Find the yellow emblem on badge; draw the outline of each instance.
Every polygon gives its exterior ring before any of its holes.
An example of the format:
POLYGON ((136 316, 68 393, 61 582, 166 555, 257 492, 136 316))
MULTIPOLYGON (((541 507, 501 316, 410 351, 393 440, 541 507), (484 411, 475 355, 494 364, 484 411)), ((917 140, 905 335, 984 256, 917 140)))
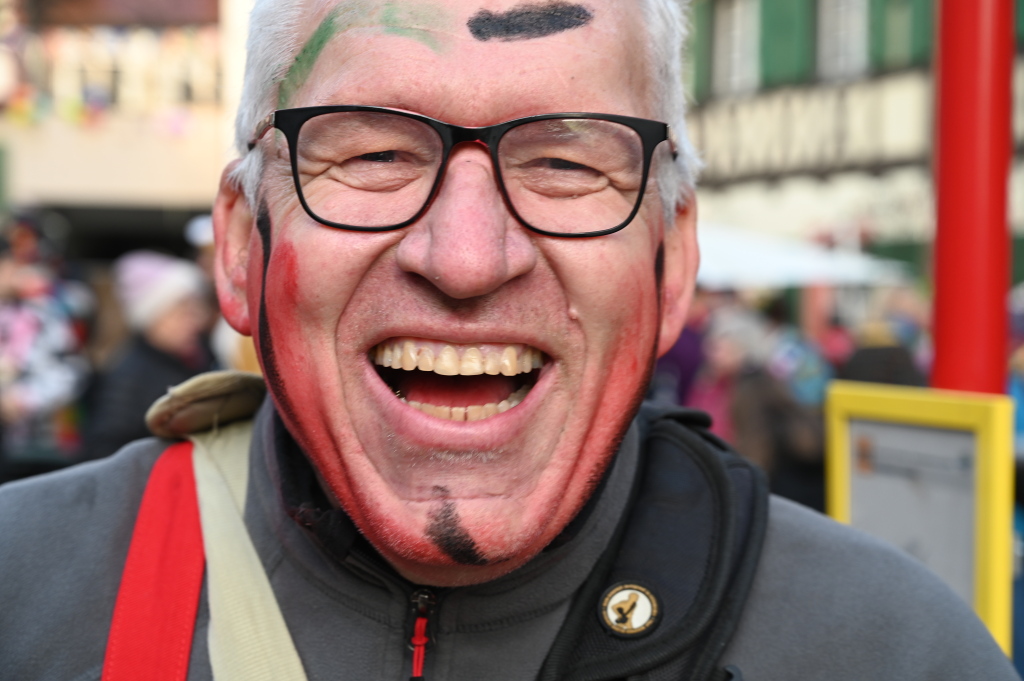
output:
POLYGON ((608 589, 602 601, 601 610, 602 620, 607 627, 617 634, 625 636, 634 636, 648 632, 657 621, 658 611, 657 601, 649 590, 636 584, 619 584, 608 589))

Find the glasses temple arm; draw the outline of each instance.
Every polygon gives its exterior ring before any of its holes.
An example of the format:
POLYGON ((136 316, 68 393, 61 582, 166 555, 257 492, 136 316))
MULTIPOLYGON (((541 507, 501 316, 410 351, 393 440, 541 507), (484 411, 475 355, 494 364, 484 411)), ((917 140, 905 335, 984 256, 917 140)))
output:
POLYGON ((260 139, 265 135, 267 131, 273 128, 275 124, 275 113, 271 113, 259 122, 255 133, 249 140, 247 144, 247 148, 250 152, 253 150, 260 139))

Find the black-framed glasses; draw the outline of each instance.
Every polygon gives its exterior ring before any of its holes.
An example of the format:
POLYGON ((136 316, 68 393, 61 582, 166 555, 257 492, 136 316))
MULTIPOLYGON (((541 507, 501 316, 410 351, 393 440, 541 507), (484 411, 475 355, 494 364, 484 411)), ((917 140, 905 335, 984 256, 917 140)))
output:
POLYGON ((675 150, 668 124, 629 116, 588 113, 554 113, 521 118, 486 127, 461 127, 413 113, 372 106, 321 106, 279 110, 263 121, 249 144, 250 151, 267 131, 276 127, 287 139, 296 192, 307 214, 324 225, 347 230, 375 232, 403 228, 422 216, 436 195, 454 146, 473 141, 488 147, 500 191, 513 215, 525 226, 541 234, 568 237, 591 237, 614 233, 629 224, 637 214, 643 198, 655 149, 667 139, 675 150))

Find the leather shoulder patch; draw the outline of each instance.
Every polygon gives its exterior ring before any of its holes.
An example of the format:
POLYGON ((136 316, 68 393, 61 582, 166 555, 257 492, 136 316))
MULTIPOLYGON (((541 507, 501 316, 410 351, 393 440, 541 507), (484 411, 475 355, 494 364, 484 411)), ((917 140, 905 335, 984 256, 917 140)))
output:
POLYGON ((167 393, 152 405, 146 415, 146 423, 150 431, 158 437, 179 439, 223 425, 252 417, 261 405, 266 394, 266 388, 262 375, 237 371, 216 371, 198 375, 176 386, 169 388, 167 393))

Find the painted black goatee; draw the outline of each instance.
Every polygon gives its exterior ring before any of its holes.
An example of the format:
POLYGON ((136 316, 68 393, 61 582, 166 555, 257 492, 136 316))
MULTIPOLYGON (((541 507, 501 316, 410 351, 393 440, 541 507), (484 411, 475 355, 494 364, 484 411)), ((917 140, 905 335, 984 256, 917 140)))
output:
MULTIPOLYGON (((443 552, 458 564, 465 565, 480 566, 488 564, 488 560, 480 554, 473 539, 461 525, 455 502, 444 498, 440 509, 431 516, 431 521, 426 530, 427 537, 443 552)), ((442 487, 438 487, 434 490, 443 496, 447 496, 448 490, 442 487)))
POLYGON ((481 41, 487 41, 493 39, 504 41, 525 40, 543 37, 586 26, 593 18, 593 13, 582 5, 557 0, 544 4, 519 5, 505 12, 493 12, 483 9, 467 21, 467 26, 474 38, 481 41))

